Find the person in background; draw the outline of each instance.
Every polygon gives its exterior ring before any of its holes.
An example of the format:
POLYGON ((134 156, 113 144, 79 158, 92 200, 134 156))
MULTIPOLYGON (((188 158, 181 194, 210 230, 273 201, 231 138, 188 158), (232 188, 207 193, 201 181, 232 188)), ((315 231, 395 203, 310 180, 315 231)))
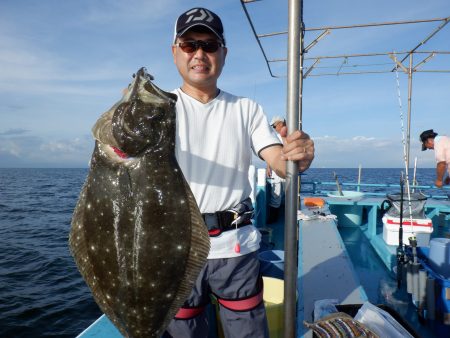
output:
POLYGON ((282 139, 282 137, 280 136, 282 128, 286 126, 286 120, 283 118, 279 116, 274 116, 276 117, 273 117, 270 124, 276 131, 281 141, 282 139))
POLYGON ((210 301, 211 293, 215 296, 220 307, 220 318, 225 337, 268 337, 268 327, 262 295, 262 284, 258 256, 258 252, 261 235, 251 221, 253 209, 250 198, 251 188, 248 176, 248 170, 251 163, 252 151, 267 163, 280 177, 285 177, 287 160, 298 161, 300 171, 307 170, 314 157, 314 144, 307 134, 298 130, 287 135, 287 128, 281 129, 281 135, 286 138, 283 146, 270 126, 261 106, 250 99, 233 95, 218 88, 217 83, 222 71, 228 51, 221 19, 213 12, 204 8, 192 8, 179 16, 175 24, 175 34, 172 47, 173 60, 183 81, 181 87, 173 91, 178 97, 177 104, 176 158, 193 193, 209 231, 211 247, 207 262, 201 271, 188 298, 168 327, 163 337, 201 338, 208 336, 208 325, 205 307, 210 301))
POLYGON ((448 185, 450 184, 450 138, 446 136, 440 136, 431 129, 425 131, 420 134, 420 139, 422 143, 422 151, 429 149, 434 149, 436 162, 436 174, 435 187, 441 188, 443 184, 448 185), (447 176, 445 177, 446 172, 447 172, 447 176))
MULTIPOLYGON (((271 191, 269 204, 269 208, 267 220, 267 223, 273 223, 277 219, 284 202, 285 183, 285 179, 277 175, 268 164, 267 169, 267 176, 270 181, 270 191, 271 191)), ((279 138, 280 142, 283 142, 283 138, 280 134, 283 128, 286 127, 286 123, 285 119, 279 116, 274 116, 270 123, 277 133, 277 137, 279 138)))

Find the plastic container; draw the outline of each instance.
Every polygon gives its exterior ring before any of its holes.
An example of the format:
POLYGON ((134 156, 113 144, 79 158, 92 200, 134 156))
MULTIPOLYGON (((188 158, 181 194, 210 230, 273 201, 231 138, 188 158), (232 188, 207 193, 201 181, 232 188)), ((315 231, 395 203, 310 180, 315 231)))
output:
POLYGON ((340 195, 339 191, 333 191, 326 194, 330 197, 335 197, 344 199, 357 201, 364 197, 364 193, 356 191, 342 191, 342 194, 344 195, 340 195))
POLYGON ((429 277, 434 279, 435 307, 436 320, 432 321, 433 325, 436 330, 436 337, 450 337, 450 299, 449 295, 450 285, 450 279, 443 276, 432 268, 430 261, 430 247, 417 247, 417 254, 421 264, 427 272, 429 277))
MULTIPOLYGON (((338 220, 338 226, 343 227, 347 227, 360 226, 362 223, 363 206, 358 205, 354 204, 333 204, 331 201, 330 206, 330 210, 333 214, 337 216, 338 220)), ((365 193, 354 191, 343 191, 341 196, 338 191, 334 191, 327 194, 329 198, 330 197, 336 198, 352 202, 356 202, 362 199, 365 193)))
POLYGON ((260 267, 261 272, 263 276, 272 277, 282 279, 284 278, 284 251, 280 250, 267 250, 259 253, 260 267))
MULTIPOLYGON (((427 246, 429 245, 431 233, 433 232, 433 225, 431 219, 426 218, 424 219, 412 219, 413 225, 411 227, 411 222, 409 218, 407 219, 403 218, 402 226, 403 230, 403 234, 402 239, 403 243, 409 245, 409 239, 414 233, 416 236, 418 246, 427 246)), ((400 219, 395 217, 391 217, 387 215, 382 217, 383 227, 383 240, 389 245, 399 245, 399 229, 400 219)))
POLYGON ((326 204, 325 200, 323 198, 315 197, 305 197, 303 200, 305 206, 308 207, 317 208, 321 208, 325 206, 326 204))
POLYGON ((450 278, 450 239, 446 238, 434 238, 430 241, 429 258, 429 264, 432 269, 446 278, 450 278))
POLYGON ((264 293, 263 297, 265 305, 269 329, 269 338, 283 338, 284 316, 284 280, 268 277, 263 277, 264 289, 264 293))

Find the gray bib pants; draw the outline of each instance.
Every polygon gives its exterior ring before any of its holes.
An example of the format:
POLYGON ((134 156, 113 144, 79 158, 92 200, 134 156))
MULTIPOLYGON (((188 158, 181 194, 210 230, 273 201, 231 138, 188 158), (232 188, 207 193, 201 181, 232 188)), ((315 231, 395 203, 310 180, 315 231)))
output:
MULTIPOLYGON (((202 269, 196 281, 189 297, 182 307, 192 307, 203 306, 209 303, 211 293, 217 297, 229 300, 235 300, 244 299, 257 294, 261 289, 260 265, 257 251, 243 256, 220 259, 210 259, 202 269)), ((269 338, 268 327, 264 305, 262 301, 257 307, 247 311, 233 311, 220 305, 220 318, 225 338, 269 338)), ((193 319, 173 319, 163 337, 184 338, 208 338, 208 325, 206 313, 203 311, 193 319)))

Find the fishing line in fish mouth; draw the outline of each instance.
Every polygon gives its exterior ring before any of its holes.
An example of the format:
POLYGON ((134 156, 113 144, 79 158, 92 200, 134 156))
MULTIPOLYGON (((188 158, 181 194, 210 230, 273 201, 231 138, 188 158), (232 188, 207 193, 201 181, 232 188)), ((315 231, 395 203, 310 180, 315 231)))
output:
POLYGON ((392 55, 394 62, 395 71, 396 77, 397 93, 400 113, 400 117, 402 138, 403 152, 403 156, 405 167, 405 177, 406 187, 408 198, 408 206, 410 215, 410 224, 412 236, 415 240, 416 236, 414 230, 412 216, 412 208, 410 191, 409 178, 409 171, 407 158, 406 151, 406 141, 404 128, 403 107, 401 98, 400 85, 398 71, 398 62, 395 50, 392 55))

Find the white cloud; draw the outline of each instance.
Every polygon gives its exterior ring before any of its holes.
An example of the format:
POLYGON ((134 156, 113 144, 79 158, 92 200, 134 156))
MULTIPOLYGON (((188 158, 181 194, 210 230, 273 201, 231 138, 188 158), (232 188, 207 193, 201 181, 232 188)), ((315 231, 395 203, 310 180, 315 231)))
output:
POLYGON ((38 163, 38 166, 61 167, 86 167, 94 147, 94 142, 89 134, 85 136, 71 139, 47 140, 41 137, 33 136, 3 136, 0 140, 0 157, 3 158, 1 165, 2 167, 21 166, 31 166, 38 163))
MULTIPOLYGON (((165 63, 157 60, 165 59, 159 54, 151 53, 147 43, 159 41, 160 35, 149 37, 147 41, 140 41, 143 35, 135 38, 134 30, 138 22, 142 22, 150 34, 158 28, 150 28, 162 24, 163 19, 179 1, 136 1, 132 2, 114 1, 102 1, 103 5, 96 2, 89 2, 90 6, 87 11, 75 11, 62 25, 58 24, 58 18, 53 15, 47 18, 49 22, 37 24, 34 18, 27 20, 26 15, 19 20, 14 20, 7 16, 0 16, 0 86, 0 91, 14 95, 66 94, 96 96, 105 96, 115 83, 125 83, 138 67, 145 65, 152 69, 158 69, 163 74, 168 73, 164 68, 172 66, 170 58, 165 63), (113 33, 115 29, 129 31, 132 36, 125 40, 119 40, 117 34, 113 33), (86 34, 86 30, 91 30, 90 39, 73 42, 70 41, 86 34), (141 57, 145 57, 145 63, 134 54, 139 52, 141 57), (95 26, 92 21, 102 23, 102 27, 95 26), (95 44, 94 50, 89 41, 95 44), (54 30, 52 26, 60 27, 54 30)), ((45 2, 38 16, 44 18, 52 13, 45 2)), ((169 56, 170 42, 165 47, 169 56)), ((66 5, 61 5, 56 10, 61 10, 66 5)), ((166 32, 170 36, 172 32, 166 32)))
MULTIPOLYGON (((352 136, 344 138, 326 135, 313 138, 315 143, 315 158, 312 167, 356 167, 360 164, 367 168, 388 167, 386 168, 400 167, 404 167, 404 153, 402 144, 398 139, 394 139, 360 136, 352 136)), ((410 162, 410 167, 414 166, 414 158, 418 157, 418 167, 432 167, 435 165, 433 152, 422 152, 419 143, 412 139, 411 143, 410 162)))
POLYGON ((0 132, 0 136, 18 135, 20 135, 24 134, 28 132, 28 130, 20 128, 11 128, 13 129, 9 129, 3 132, 0 132))
POLYGON ((87 148, 91 148, 94 141, 85 139, 76 138, 72 140, 49 141, 51 142, 42 143, 38 149, 46 154, 52 153, 58 155, 66 154, 66 155, 83 153, 87 148))
POLYGON ((2 154, 2 153, 11 155, 15 157, 19 157, 21 156, 21 152, 22 150, 20 145, 12 140, 2 140, 2 142, 0 144, 0 154, 2 154))
POLYGON ((2 70, 0 74, 0 90, 4 92, 17 93, 17 95, 34 94, 48 94, 64 93, 78 95, 105 95, 105 85, 99 86, 98 83, 105 81, 109 82, 126 78, 130 75, 115 63, 110 61, 105 61, 99 66, 78 64, 77 60, 69 58, 54 51, 50 51, 33 41, 10 36, 6 33, 0 33, 0 66, 2 70), (71 71, 68 69, 77 69, 71 71))
POLYGON ((314 140, 316 148, 321 148, 325 151, 340 152, 344 153, 353 152, 356 150, 361 150, 371 148, 381 148, 390 146, 392 143, 391 141, 382 139, 376 139, 375 137, 357 136, 350 137, 346 138, 341 138, 334 136, 325 135, 325 136, 314 137, 314 140))

